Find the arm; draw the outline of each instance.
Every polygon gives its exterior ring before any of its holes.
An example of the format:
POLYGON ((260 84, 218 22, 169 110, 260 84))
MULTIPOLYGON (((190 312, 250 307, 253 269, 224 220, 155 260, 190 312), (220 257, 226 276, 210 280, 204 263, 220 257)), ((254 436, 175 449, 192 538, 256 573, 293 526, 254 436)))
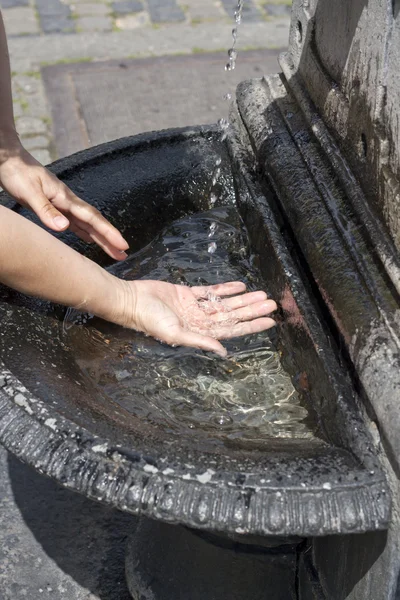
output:
POLYGON ((113 312, 121 303, 119 297, 122 293, 122 282, 95 263, 77 252, 47 232, 21 216, 6 208, 0 206, 0 281, 10 287, 26 294, 39 297, 68 306, 76 307, 84 312, 87 311, 109 320, 113 320, 113 312))
POLYGON ((54 175, 47 170, 24 149, 18 137, 14 123, 10 67, 6 36, 0 10, 0 184, 20 204, 33 210, 47 227, 56 231, 62 231, 69 228, 87 243, 95 242, 114 259, 119 260, 126 257, 125 251, 128 245, 116 228, 111 225, 96 209, 79 198, 54 175))
POLYGON ((124 281, 117 278, 45 231, 7 208, 0 206, 0 281, 5 284, 26 294, 36 296, 90 313, 123 326, 141 331, 169 344, 189 346, 212 351, 225 357, 226 351, 217 339, 224 339, 259 332, 271 327, 276 323, 267 316, 276 309, 276 304, 261 291, 244 294, 245 285, 239 282, 227 283, 209 287, 189 287, 157 281, 124 281), (222 302, 214 302, 215 295, 228 297, 222 302))
POLYGON ((3 162, 5 157, 5 148, 9 148, 9 152, 13 152, 13 145, 15 145, 18 139, 14 124, 14 120, 11 85, 11 77, 9 57, 7 44, 2 15, 0 10, 0 108, 0 161, 3 162))

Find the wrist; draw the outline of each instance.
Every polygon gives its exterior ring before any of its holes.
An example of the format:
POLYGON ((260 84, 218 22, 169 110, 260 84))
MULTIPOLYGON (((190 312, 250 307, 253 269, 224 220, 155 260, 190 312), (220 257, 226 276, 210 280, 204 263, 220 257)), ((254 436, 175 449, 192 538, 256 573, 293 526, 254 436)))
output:
POLYGON ((136 296, 134 286, 134 282, 125 281, 116 277, 100 267, 101 273, 102 283, 96 290, 93 298, 87 305, 85 310, 103 319, 125 327, 135 328, 135 316, 136 296))
POLYGON ((23 148, 18 135, 16 131, 14 126, 8 126, 4 127, 0 127, 0 165, 2 164, 11 157, 19 154, 23 148))

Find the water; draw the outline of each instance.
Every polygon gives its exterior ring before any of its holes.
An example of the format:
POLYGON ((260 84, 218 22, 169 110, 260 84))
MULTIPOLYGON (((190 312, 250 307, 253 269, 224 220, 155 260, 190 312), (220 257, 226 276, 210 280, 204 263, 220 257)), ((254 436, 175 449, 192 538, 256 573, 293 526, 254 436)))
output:
MULTIPOLYGON (((231 71, 235 69, 237 57, 237 50, 236 48, 238 36, 238 29, 241 23, 244 0, 238 0, 235 12, 234 13, 235 25, 232 31, 232 45, 228 52, 229 61, 225 66, 225 71, 231 71)), ((221 159, 219 156, 216 161, 211 183, 210 198, 210 205, 213 207, 216 201, 216 196, 213 190, 217 182, 220 175, 220 169, 221 159)), ((225 118, 220 118, 218 121, 218 125, 220 132, 220 139, 223 143, 229 134, 230 124, 229 120, 225 118)), ((216 241, 209 245, 209 253, 214 253, 217 247, 216 241)), ((228 92, 224 96, 224 100, 231 102, 232 98, 232 94, 228 92)))
MULTIPOLYGON (((268 332, 225 342, 229 353, 227 360, 189 348, 171 348, 141 334, 70 311, 65 322, 65 341, 69 345, 82 372, 96 387, 97 391, 138 417, 165 429, 172 434, 202 434, 221 441, 243 440, 260 441, 269 438, 306 438, 313 436, 308 414, 288 375, 282 368, 278 354, 272 340, 274 333, 268 332)), ((206 212, 186 217, 171 224, 148 246, 111 269, 115 274, 126 279, 156 279, 184 285, 209 285, 223 281, 238 280, 244 281, 250 290, 263 288, 264 284, 253 264, 246 232, 235 209, 231 207, 219 207, 206 212), (212 263, 210 263, 210 234, 215 244, 212 263)))

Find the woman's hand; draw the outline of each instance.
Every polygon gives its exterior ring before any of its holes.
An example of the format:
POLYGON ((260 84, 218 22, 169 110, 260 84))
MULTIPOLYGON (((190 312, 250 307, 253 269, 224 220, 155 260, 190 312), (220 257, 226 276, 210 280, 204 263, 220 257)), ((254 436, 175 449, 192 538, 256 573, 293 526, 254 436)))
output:
POLYGON ((226 349, 216 340, 236 337, 263 331, 274 326, 276 321, 266 316, 277 309, 277 304, 261 291, 245 293, 246 287, 242 282, 233 282, 210 286, 191 287, 150 280, 138 280, 133 282, 123 282, 125 290, 121 296, 122 310, 118 310, 110 319, 117 323, 143 332, 168 344, 194 347, 226 356, 226 349))
POLYGON ((127 257, 125 251, 129 248, 127 243, 117 229, 113 226, 101 215, 99 211, 79 198, 53 174, 32 157, 22 146, 20 142, 16 142, 6 153, 2 152, 0 156, 0 185, 21 205, 29 208, 35 213, 46 227, 59 232, 69 228, 82 239, 89 243, 95 242, 110 256, 118 261, 127 257))

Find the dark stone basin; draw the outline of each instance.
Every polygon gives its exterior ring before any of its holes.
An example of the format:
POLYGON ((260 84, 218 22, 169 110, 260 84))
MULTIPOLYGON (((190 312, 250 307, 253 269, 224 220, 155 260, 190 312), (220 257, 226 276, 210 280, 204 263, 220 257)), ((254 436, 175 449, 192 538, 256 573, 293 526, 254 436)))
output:
MULTIPOLYGON (((269 205, 275 199, 268 187, 261 191, 250 175, 237 172, 228 147, 219 142, 216 130, 211 128, 196 128, 149 134, 123 139, 88 150, 56 162, 51 169, 78 194, 97 206, 122 232, 135 252, 150 242, 165 225, 185 215, 209 209, 210 178, 217 155, 223 156, 217 203, 235 205, 243 218, 267 288, 283 309, 277 337, 284 365, 317 425, 315 435, 308 439, 268 439, 262 444, 228 443, 210 444, 204 436, 191 432, 183 436, 171 436, 165 428, 146 421, 98 394, 94 386, 83 375, 61 337, 65 309, 28 298, 2 287, 0 294, 0 439, 6 448, 31 465, 67 487, 128 512, 211 531, 272 536, 311 536, 345 532, 360 532, 386 528, 390 514, 390 494, 370 437, 357 408, 357 397, 334 343, 325 327, 319 306, 313 301, 298 260, 286 243, 284 224, 277 224, 269 205)), ((62 240, 104 265, 110 264, 99 249, 88 247, 66 232, 62 240)))

